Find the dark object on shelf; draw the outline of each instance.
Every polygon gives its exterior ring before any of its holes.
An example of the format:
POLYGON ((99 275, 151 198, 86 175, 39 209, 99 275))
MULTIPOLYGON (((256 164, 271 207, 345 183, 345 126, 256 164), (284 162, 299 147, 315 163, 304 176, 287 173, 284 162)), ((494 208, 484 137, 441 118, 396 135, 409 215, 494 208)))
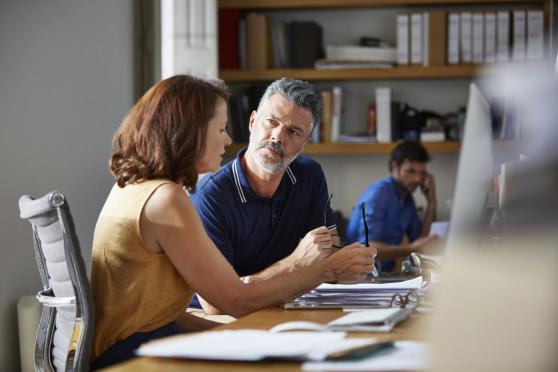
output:
POLYGON ((362 37, 361 36, 359 45, 361 46, 374 47, 379 47, 381 44, 381 39, 376 37, 362 37))
POLYGON ((420 140, 421 117, 420 112, 416 109, 412 107, 405 103, 400 115, 400 121, 399 125, 400 129, 400 138, 405 139, 420 140))
POLYGON ((402 114, 401 107, 401 103, 396 101, 392 102, 391 103, 390 111, 391 115, 391 140, 394 142, 401 138, 401 112, 402 114))
POLYGON ((446 139, 450 141, 456 141, 460 140, 458 114, 456 113, 451 113, 445 115, 443 119, 444 123, 444 128, 446 139))
POLYGON ((431 111, 422 111, 420 115, 421 117, 421 127, 420 140, 424 142, 432 142, 445 141, 446 139, 445 126, 443 117, 439 114, 435 112, 431 111))
POLYGON ((290 45, 291 49, 290 58, 290 66, 294 68, 313 68, 316 60, 324 57, 322 35, 322 28, 318 23, 311 21, 305 21, 303 22, 291 22, 290 27, 290 45))

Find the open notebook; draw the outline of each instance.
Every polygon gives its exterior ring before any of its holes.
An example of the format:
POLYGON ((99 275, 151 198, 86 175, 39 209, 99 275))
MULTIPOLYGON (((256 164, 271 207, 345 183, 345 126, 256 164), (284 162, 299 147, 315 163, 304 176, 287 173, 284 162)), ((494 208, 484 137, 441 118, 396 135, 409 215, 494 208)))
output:
POLYGON ((332 321, 326 324, 304 321, 294 321, 282 323, 270 329, 271 332, 278 332, 298 330, 301 331, 305 330, 310 331, 341 331, 364 332, 390 332, 396 324, 405 319, 411 314, 412 308, 379 308, 353 312, 332 321))
POLYGON ((268 359, 302 361, 351 360, 366 357, 374 353, 393 347, 393 342, 379 342, 372 338, 346 338, 345 332, 292 332, 276 333, 264 330, 245 329, 237 330, 211 331, 188 335, 179 335, 149 342, 141 346, 135 353, 142 356, 173 357, 193 359, 235 361, 258 361, 268 359))

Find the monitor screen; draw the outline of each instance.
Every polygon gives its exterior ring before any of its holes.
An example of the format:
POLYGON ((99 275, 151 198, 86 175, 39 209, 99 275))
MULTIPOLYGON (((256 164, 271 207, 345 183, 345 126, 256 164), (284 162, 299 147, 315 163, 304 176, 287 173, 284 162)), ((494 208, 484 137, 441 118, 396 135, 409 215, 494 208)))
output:
POLYGON ((471 83, 465 121, 463 138, 460 151, 457 175, 451 209, 449 231, 446 244, 446 251, 451 251, 462 239, 469 239, 478 232, 483 221, 488 193, 492 182, 494 161, 493 157, 492 144, 491 114, 489 105, 479 90, 475 83, 471 83))

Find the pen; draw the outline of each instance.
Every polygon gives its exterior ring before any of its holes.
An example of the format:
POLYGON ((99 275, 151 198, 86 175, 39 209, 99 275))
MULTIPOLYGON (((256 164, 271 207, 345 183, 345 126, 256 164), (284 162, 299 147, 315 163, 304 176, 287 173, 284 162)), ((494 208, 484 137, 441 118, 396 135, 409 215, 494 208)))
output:
MULTIPOLYGON (((364 203, 361 203, 361 208, 363 221, 365 234, 365 246, 369 248, 368 224, 367 226, 367 224, 365 214, 365 207, 364 203)), ((374 278, 378 278, 379 274, 375 266, 376 265, 374 265, 371 273, 374 278)))
POLYGON ((385 342, 381 342, 370 345, 366 345, 336 352, 330 353, 327 357, 328 360, 349 360, 362 359, 373 355, 381 351, 393 348, 395 345, 393 341, 387 341, 385 342))
POLYGON ((324 226, 327 226, 327 211, 328 207, 330 204, 331 199, 333 196, 333 192, 328 198, 326 202, 325 206, 323 210, 323 214, 324 226))

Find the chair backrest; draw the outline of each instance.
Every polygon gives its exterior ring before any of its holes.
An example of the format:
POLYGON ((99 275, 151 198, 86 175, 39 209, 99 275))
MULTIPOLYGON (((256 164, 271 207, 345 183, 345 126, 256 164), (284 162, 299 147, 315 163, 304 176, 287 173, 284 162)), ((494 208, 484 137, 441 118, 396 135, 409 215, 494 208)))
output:
POLYGON ((69 207, 64 195, 56 190, 38 199, 25 195, 19 199, 20 217, 29 220, 32 226, 35 254, 44 290, 38 291, 37 298, 42 304, 43 308, 35 345, 35 367, 37 371, 85 371, 89 369, 89 360, 94 323, 93 300, 85 266, 69 207))

